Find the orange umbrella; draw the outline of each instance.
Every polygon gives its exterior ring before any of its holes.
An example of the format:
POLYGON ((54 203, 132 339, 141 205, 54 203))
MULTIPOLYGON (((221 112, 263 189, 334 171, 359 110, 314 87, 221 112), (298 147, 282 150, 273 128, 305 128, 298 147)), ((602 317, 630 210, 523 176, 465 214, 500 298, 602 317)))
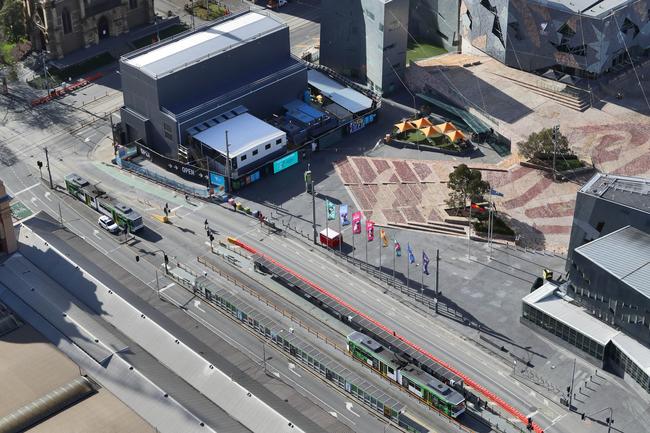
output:
POLYGON ((438 130, 438 128, 434 126, 427 126, 429 127, 421 128, 420 130, 427 138, 435 136, 440 134, 440 130, 438 130))
POLYGON ((419 129, 420 129, 433 126, 433 124, 425 117, 423 117, 412 122, 415 127, 419 129))
POLYGON ((457 130, 453 130, 455 131, 451 131, 444 133, 452 140, 450 141, 455 142, 459 140, 465 139, 465 136, 461 131, 457 130))
POLYGON ((398 130, 400 133, 403 132, 410 130, 415 129, 415 128, 411 122, 405 121, 407 122, 402 122, 394 125, 398 130))
POLYGON ((446 122, 438 125, 436 125, 438 129, 439 129, 444 133, 457 130, 457 128, 450 122, 446 122))

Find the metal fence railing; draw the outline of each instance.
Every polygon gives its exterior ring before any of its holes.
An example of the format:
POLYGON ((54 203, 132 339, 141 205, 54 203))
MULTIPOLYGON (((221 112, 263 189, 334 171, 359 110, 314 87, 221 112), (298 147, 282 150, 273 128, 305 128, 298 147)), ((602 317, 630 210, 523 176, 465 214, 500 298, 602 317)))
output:
POLYGON ((201 188, 193 187, 183 183, 179 182, 129 161, 123 160, 118 160, 118 164, 124 169, 171 188, 191 196, 203 198, 210 198, 210 193, 207 187, 201 188))

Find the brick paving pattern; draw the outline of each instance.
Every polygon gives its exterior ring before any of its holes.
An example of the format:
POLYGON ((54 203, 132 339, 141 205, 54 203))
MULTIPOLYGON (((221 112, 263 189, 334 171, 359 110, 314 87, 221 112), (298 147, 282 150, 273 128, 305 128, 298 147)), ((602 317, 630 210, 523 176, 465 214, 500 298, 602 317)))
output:
POLYGON ((371 183, 376 179, 377 175, 367 160, 363 158, 350 158, 350 159, 356 168, 356 170, 363 183, 371 183))

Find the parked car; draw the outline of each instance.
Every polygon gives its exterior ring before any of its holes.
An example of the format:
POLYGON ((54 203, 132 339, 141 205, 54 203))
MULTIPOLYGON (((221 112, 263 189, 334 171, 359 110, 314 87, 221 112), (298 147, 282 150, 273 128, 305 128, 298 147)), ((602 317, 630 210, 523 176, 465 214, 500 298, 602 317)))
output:
POLYGON ((116 233, 120 231, 120 227, 113 221, 113 219, 105 215, 103 215, 98 218, 98 225, 105 230, 111 233, 116 233))

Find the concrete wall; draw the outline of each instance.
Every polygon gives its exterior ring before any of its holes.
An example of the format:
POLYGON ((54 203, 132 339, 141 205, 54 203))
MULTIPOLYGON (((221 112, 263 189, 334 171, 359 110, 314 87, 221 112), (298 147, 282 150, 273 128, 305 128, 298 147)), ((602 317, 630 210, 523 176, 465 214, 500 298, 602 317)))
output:
MULTIPOLYGON (((419 43, 428 43, 433 45, 440 46, 451 52, 457 51, 460 47, 459 18, 460 0, 410 0, 409 23, 409 31, 415 40, 419 43)), ((408 42, 413 43, 412 39, 408 42)))
POLYGON ((407 32, 409 8, 408 0, 394 0, 386 2, 382 0, 365 0, 342 2, 335 0, 322 0, 321 35, 320 63, 363 84, 368 84, 371 89, 380 93, 390 93, 401 85, 398 76, 403 75, 406 61, 407 32))

